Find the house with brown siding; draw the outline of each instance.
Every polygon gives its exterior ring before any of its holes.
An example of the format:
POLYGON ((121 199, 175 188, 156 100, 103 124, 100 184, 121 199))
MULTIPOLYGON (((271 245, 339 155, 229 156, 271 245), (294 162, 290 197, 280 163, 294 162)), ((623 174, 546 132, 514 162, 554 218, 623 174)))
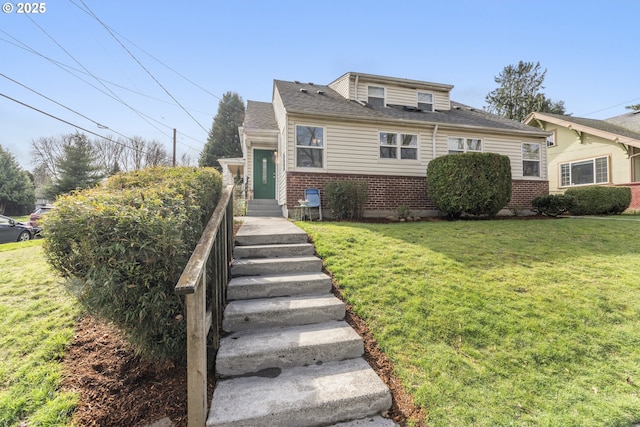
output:
POLYGON ((426 170, 430 160, 443 155, 468 152, 495 152, 508 156, 511 162, 513 189, 510 207, 525 209, 531 206, 531 199, 548 193, 546 142, 549 132, 470 107, 451 100, 452 85, 359 73, 349 72, 327 85, 290 81, 274 80, 272 102, 248 101, 243 126, 239 129, 245 162, 245 183, 251 199, 275 199, 286 217, 290 215, 307 188, 319 188, 324 206, 324 185, 330 181, 354 180, 367 182, 369 196, 365 206, 365 215, 373 217, 393 214, 399 206, 408 206, 415 215, 426 216, 437 214, 426 187, 426 170))

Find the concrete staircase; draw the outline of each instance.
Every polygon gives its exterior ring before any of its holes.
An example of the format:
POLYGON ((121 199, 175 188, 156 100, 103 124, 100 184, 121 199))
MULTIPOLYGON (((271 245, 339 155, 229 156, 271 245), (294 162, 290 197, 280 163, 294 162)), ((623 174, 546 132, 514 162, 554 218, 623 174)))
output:
POLYGON ((246 215, 252 217, 283 217, 282 208, 278 204, 276 200, 272 199, 252 199, 247 201, 247 211, 246 215))
POLYGON ((331 294, 331 278, 323 273, 321 260, 314 256, 314 249, 303 231, 283 218, 256 218, 247 218, 237 234, 231 280, 228 290, 229 303, 224 313, 223 330, 229 334, 223 338, 216 358, 216 374, 218 378, 207 423, 207 427, 238 426, 292 427, 297 426, 396 426, 393 422, 378 415, 391 407, 391 396, 389 390, 362 357, 364 351, 361 337, 344 321, 345 305, 331 294))

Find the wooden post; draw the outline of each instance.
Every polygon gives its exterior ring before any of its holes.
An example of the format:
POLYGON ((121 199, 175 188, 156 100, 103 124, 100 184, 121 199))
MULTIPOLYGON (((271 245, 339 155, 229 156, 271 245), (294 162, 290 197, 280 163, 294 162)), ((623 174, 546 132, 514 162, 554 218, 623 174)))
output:
POLYGON ((188 407, 188 427, 201 427, 205 426, 207 415, 207 354, 206 305, 206 265, 202 268, 201 282, 193 294, 187 294, 185 298, 187 313, 187 385, 188 407))

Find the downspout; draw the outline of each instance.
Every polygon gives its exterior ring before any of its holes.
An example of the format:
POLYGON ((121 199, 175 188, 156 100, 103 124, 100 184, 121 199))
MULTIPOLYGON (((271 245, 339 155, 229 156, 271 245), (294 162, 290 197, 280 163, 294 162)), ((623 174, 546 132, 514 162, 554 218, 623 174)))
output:
POLYGON ((436 157, 437 152, 436 147, 436 140, 438 129, 438 124, 436 124, 433 131, 432 142, 432 159, 435 159, 436 157))

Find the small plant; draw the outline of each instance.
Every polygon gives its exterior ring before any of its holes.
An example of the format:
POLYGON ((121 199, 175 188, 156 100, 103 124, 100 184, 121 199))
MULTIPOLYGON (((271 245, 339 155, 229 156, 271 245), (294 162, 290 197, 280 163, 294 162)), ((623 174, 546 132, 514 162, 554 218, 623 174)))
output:
POLYGON ((359 219, 364 216, 364 205, 368 197, 368 188, 366 182, 358 181, 332 181, 325 184, 325 192, 327 201, 327 205, 333 218, 337 220, 348 220, 359 219))
POLYGON ((554 217, 567 213, 575 206, 575 200, 571 195, 561 194, 556 194, 554 195, 550 195, 538 197, 532 201, 533 211, 539 214, 554 217))
POLYGON ((406 220, 407 219, 411 216, 411 211, 409 207, 405 205, 401 205, 396 208, 397 216, 398 214, 398 219, 402 220, 406 220))

